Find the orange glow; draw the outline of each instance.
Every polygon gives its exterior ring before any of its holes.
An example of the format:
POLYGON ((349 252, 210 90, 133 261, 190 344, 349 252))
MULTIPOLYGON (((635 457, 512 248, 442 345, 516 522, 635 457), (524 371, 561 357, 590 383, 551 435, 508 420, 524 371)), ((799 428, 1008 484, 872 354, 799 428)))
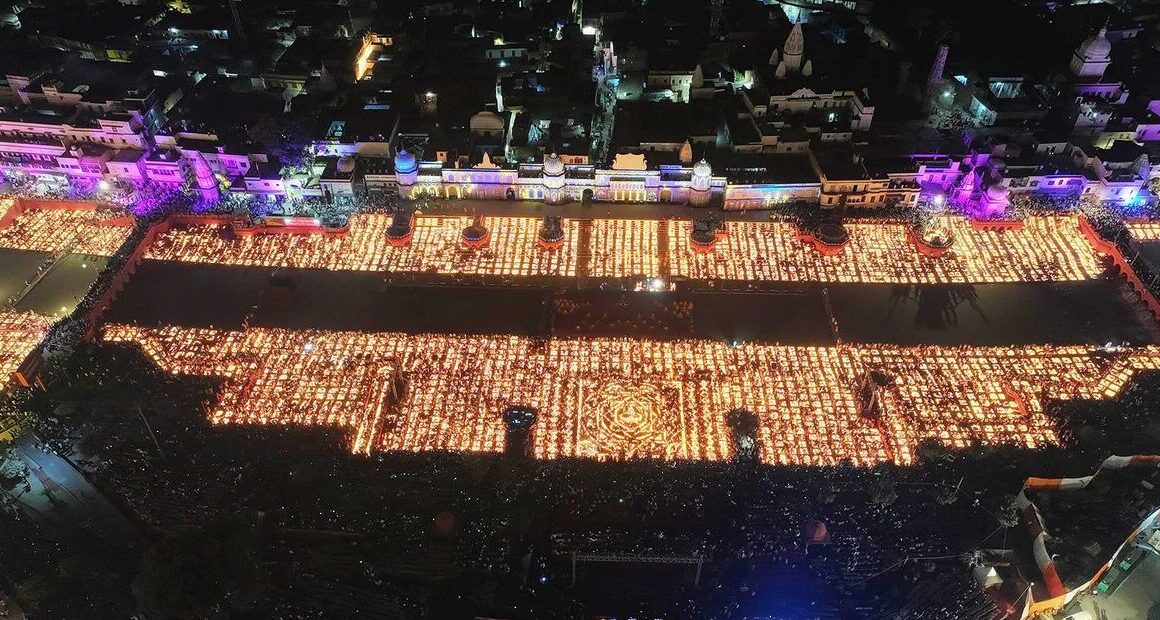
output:
POLYGON ((669 238, 682 240, 669 246, 675 249, 671 258, 672 275, 701 279, 929 284, 934 283, 972 283, 1080 280, 1096 278, 1104 271, 1099 254, 1087 243, 1074 217, 1027 217, 1024 230, 976 231, 964 218, 945 218, 956 243, 942 256, 935 258, 921 256, 907 239, 904 224, 846 223, 851 241, 839 256, 823 256, 796 239, 788 223, 726 222, 727 234, 718 241, 713 253, 696 253, 684 241, 692 231, 690 222, 669 221, 669 238))
POLYGON ((1139 241, 1160 241, 1160 222, 1133 222, 1126 223, 1126 227, 1133 238, 1139 241))
MULTIPOLYGON (((114 211, 102 210, 29 209, 18 215, 9 226, 0 228, 0 248, 52 252, 69 251, 81 254, 112 256, 119 248, 132 230, 129 225, 113 225, 101 223, 121 214, 114 211)), ((0 204, 0 215, 8 210, 0 204)))
POLYGON ((398 248, 389 246, 386 233, 391 217, 380 215, 360 215, 352 217, 349 236, 330 239, 321 235, 258 235, 229 240, 222 238, 217 227, 202 226, 171 230, 161 235, 145 257, 155 259, 251 266, 281 266, 337 270, 407 272, 431 272, 443 274, 475 274, 521 276, 575 275, 576 222, 566 228, 566 243, 560 251, 548 252, 538 249, 536 243, 540 222, 539 218, 484 218, 484 225, 491 231, 488 248, 477 250, 462 247, 461 232, 473 222, 471 217, 416 217, 412 243, 398 248))
POLYGON ((730 457, 725 413, 741 407, 759 416, 758 440, 765 463, 830 466, 845 461, 862 467, 889 460, 902 464, 913 463, 916 444, 931 437, 950 447, 963 448, 975 441, 1033 447, 1057 443, 1058 437, 1042 406, 1046 399, 1110 398, 1117 395, 1136 370, 1160 368, 1160 348, 1149 347, 1118 354, 1114 361, 1097 359, 1098 351, 1085 347, 903 347, 879 345, 799 347, 747 344, 736 347, 708 341, 658 341, 622 338, 536 340, 513 336, 442 336, 258 329, 241 331, 108 325, 104 340, 137 343, 165 372, 225 378, 226 384, 209 414, 213 423, 332 425, 350 430, 353 452, 443 450, 461 452, 498 452, 503 446, 502 410, 508 405, 530 405, 541 411, 532 436, 537 458, 584 457, 605 460, 640 458, 718 460, 730 457), (881 414, 877 421, 859 415, 860 380, 871 369, 890 375, 894 385, 878 388, 881 414), (393 398, 395 368, 405 387, 393 398))
POLYGON ((34 313, 5 310, 0 312, 0 386, 1 388, 42 340, 55 319, 38 315, 34 313))
POLYGON ((561 252, 549 253, 536 249, 539 218, 485 217, 491 236, 487 249, 464 249, 460 240, 461 230, 472 222, 468 217, 417 216, 414 240, 408 247, 390 248, 385 235, 391 218, 383 215, 354 215, 347 237, 330 238, 319 235, 261 235, 226 241, 213 226, 175 229, 163 234, 147 256, 155 259, 256 266, 283 266, 343 270, 515 276, 575 276, 582 261, 593 277, 682 277, 697 279, 887 283, 971 283, 1086 280, 1099 277, 1104 271, 1100 255, 1083 237, 1075 217, 1037 216, 1026 218, 1024 230, 980 231, 963 218, 946 218, 956 242, 945 255, 935 258, 919 255, 901 223, 849 223, 850 243, 841 256, 821 256, 796 238, 789 223, 759 222, 727 222, 727 231, 710 254, 695 253, 690 244, 691 223, 684 221, 593 219, 585 248, 580 247, 581 220, 565 220, 565 245, 561 252))

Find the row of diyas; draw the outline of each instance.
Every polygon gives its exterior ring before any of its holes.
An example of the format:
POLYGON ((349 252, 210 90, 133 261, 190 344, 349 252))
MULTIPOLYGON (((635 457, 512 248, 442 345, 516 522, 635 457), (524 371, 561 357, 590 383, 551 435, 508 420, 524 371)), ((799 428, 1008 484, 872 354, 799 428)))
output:
POLYGON ((1145 221, 1141 222, 1130 222, 1126 223, 1126 227, 1132 237, 1138 241, 1147 242, 1160 241, 1160 222, 1150 221, 1145 221))
POLYGON ((464 248, 462 237, 464 229, 473 224, 470 217, 416 217, 410 243, 401 247, 392 247, 386 237, 392 218, 384 215, 359 215, 352 218, 349 235, 341 237, 325 237, 321 235, 257 235, 234 239, 227 239, 216 226, 198 226, 172 230, 160 235, 146 258, 252 266, 279 266, 336 270, 518 276, 574 276, 576 263, 575 252, 578 222, 569 222, 565 243, 556 251, 543 251, 536 246, 541 219, 535 218, 483 218, 488 234, 487 248, 464 248))
POLYGON ((354 452, 411 451, 497 452, 503 449, 504 433, 501 412, 510 405, 532 406, 541 411, 533 432, 533 453, 540 458, 583 457, 602 459, 640 458, 718 460, 730 458, 730 437, 724 416, 733 409, 747 409, 759 417, 757 437, 763 462, 806 465, 911 463, 919 442, 931 437, 950 447, 963 448, 975 442, 1035 447, 1057 443, 1058 436, 1042 405, 1048 399, 1105 398, 1117 395, 1136 369, 1160 367, 1160 349, 1122 351, 1110 362, 1100 350, 1081 347, 911 347, 879 346, 799 347, 747 344, 735 347, 707 341, 658 341, 628 338, 535 340, 513 336, 413 335, 259 329, 241 331, 108 325, 105 340, 136 343, 168 373, 225 377, 223 392, 209 412, 213 423, 333 425, 350 429, 354 452), (890 377, 891 386, 879 389, 880 411, 873 417, 863 415, 860 387, 869 369, 890 377))
MULTIPOLYGON (((796 238, 791 225, 779 223, 728 222, 712 253, 674 252, 670 254, 671 273, 695 279, 766 281, 805 281, 912 284, 1025 282, 1034 281, 1072 281, 1096 278, 1105 270, 1100 256, 1086 240, 1073 217, 1029 217, 1022 230, 990 231, 976 230, 963 218, 946 218, 948 229, 956 243, 938 258, 921 255, 907 237, 907 228, 904 224, 846 223, 849 241, 835 257, 822 255, 796 238)), ((681 234, 686 225, 682 222, 669 222, 669 238, 681 234)))
MULTIPOLYGON (((107 221, 118 216, 117 212, 108 210, 29 209, 21 213, 7 227, 0 227, 0 248, 49 252, 69 251, 80 254, 111 256, 118 250, 131 231, 131 224, 111 224, 107 221)), ((0 205, 0 215, 7 211, 0 205)))
POLYGON ((360 215, 352 218, 349 235, 335 239, 319 235, 260 235, 231 240, 211 226, 174 229, 161 236, 148 254, 155 259, 257 266, 280 266, 340 270, 512 276, 575 276, 579 261, 586 261, 586 274, 600 278, 671 277, 703 280, 800 281, 917 284, 1088 280, 1099 277, 1104 269, 1101 257, 1083 236, 1074 217, 1030 216, 1021 230, 975 230, 965 218, 947 218, 948 231, 955 237, 955 245, 937 259, 921 255, 910 240, 904 223, 846 223, 850 241, 837 256, 825 256, 798 240, 790 223, 728 221, 712 252, 696 252, 690 242, 692 223, 685 221, 593 219, 585 248, 580 248, 580 220, 564 220, 565 238, 561 248, 547 252, 536 245, 541 218, 493 217, 483 218, 489 237, 486 248, 465 249, 461 234, 473 221, 467 217, 417 216, 411 244, 392 248, 387 239, 390 216, 360 215))
POLYGON ((0 386, 1 388, 40 343, 48 331, 55 319, 30 312, 23 312, 11 310, 0 310, 0 386))

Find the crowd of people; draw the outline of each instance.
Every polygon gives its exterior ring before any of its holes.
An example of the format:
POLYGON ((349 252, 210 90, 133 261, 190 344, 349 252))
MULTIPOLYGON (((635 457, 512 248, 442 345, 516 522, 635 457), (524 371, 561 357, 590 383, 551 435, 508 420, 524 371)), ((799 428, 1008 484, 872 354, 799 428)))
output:
POLYGON ((560 292, 553 297, 552 332, 558 335, 592 335, 604 333, 615 333, 630 336, 661 338, 686 338, 691 336, 693 331, 692 319, 693 305, 691 301, 667 295, 642 296, 633 294, 623 294, 616 296, 560 292))
POLYGON ((461 569, 479 580, 515 581, 540 592, 541 603, 571 598, 571 552, 704 558, 705 565, 700 588, 680 577, 651 602, 660 613, 693 613, 690 617, 725 618, 742 609, 752 613, 799 579, 823 594, 833 618, 844 618, 854 609, 873 608, 886 615, 905 606, 915 618, 936 618, 985 606, 986 599, 969 579, 964 554, 996 526, 985 514, 992 496, 1011 491, 1012 475, 1000 464, 979 464, 967 469, 986 490, 967 491, 953 465, 904 469, 838 466, 818 469, 741 466, 724 462, 695 464, 648 461, 615 464, 586 461, 510 461, 494 455, 384 453, 370 458, 345 455, 337 433, 283 426, 210 427, 203 408, 219 388, 216 381, 160 373, 130 348, 104 346, 81 355, 63 390, 86 408, 49 430, 56 450, 72 455, 96 482, 151 528, 164 531, 197 524, 237 509, 262 511, 280 527, 358 533, 364 541, 354 556, 378 574, 393 570, 379 555, 386 551, 419 564, 436 550, 432 536, 437 514, 450 511, 456 523, 454 544, 461 569), (985 503, 976 508, 966 497, 952 497, 944 509, 935 500, 957 486, 985 503), (828 531, 825 541, 812 541, 803 528, 817 519, 828 531), (920 586, 937 569, 941 586, 933 595, 920 586), (522 558, 530 549, 532 573, 522 558))

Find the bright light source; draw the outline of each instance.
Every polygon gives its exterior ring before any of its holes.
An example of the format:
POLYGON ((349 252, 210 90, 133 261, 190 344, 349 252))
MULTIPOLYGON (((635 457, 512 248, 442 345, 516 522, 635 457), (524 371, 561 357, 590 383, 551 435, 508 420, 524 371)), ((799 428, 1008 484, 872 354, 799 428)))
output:
POLYGON ((582 27, 582 34, 586 36, 594 36, 598 34, 599 30, 594 26, 588 25, 582 27))
POLYGON ((507 67, 507 63, 505 60, 501 60, 497 63, 500 68, 504 68, 507 67))
POLYGON ((103 192, 109 190, 110 186, 109 182, 105 180, 101 180, 98 184, 98 189, 103 192))
POLYGON ((308 353, 315 351, 315 344, 311 341, 307 341, 303 346, 304 351, 308 353))
POLYGON ((942 207, 945 203, 946 199, 945 195, 941 194, 936 194, 933 198, 933 205, 942 207))
POLYGON ((493 45, 500 46, 506 45, 505 44, 505 40, 501 37, 495 37, 493 40, 493 45))

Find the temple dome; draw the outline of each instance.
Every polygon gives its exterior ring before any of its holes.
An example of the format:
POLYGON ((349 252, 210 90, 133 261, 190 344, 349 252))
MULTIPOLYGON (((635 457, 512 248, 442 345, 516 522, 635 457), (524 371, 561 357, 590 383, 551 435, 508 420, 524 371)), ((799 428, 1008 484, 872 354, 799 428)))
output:
POLYGON ((543 169, 543 173, 548 176, 559 176, 564 174, 565 170, 565 165, 556 153, 553 153, 544 160, 543 169))
POLYGON ((1111 51, 1111 43, 1106 37, 1106 29, 1102 28, 1097 34, 1085 40, 1076 51, 1077 55, 1086 60, 1097 60, 1109 58, 1111 51))
POLYGON ((336 163, 336 170, 341 173, 351 173, 355 170, 356 164, 355 158, 351 156, 343 156, 336 163))
POLYGON ((988 187, 985 193, 987 199, 994 202, 1003 201, 1007 199, 1007 190, 1000 184, 996 184, 988 187))
POLYGON ((710 164, 703 158, 693 166, 693 175, 699 177, 708 178, 712 176, 712 170, 710 164))
POLYGON ((502 132, 504 129, 504 122, 502 117, 498 114, 491 111, 485 110, 477 113, 470 118, 469 123, 470 130, 473 132, 502 132))
POLYGON ((396 154, 394 158, 394 164, 396 173, 406 173, 415 171, 417 168, 417 163, 415 157, 405 149, 400 149, 396 154))

